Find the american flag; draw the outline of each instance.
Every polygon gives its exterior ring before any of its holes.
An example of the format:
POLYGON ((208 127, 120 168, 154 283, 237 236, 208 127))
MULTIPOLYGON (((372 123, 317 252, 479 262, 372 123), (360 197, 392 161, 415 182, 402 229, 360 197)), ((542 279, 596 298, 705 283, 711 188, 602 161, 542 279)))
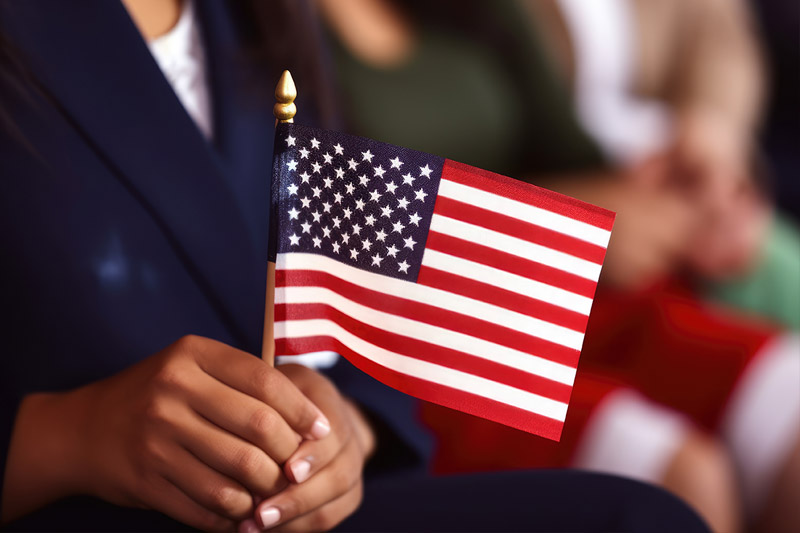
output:
POLYGON ((436 156, 367 139, 293 124, 281 124, 277 128, 273 178, 270 253, 276 265, 274 330, 277 356, 333 350, 370 375, 407 394, 556 440, 560 439, 591 305, 615 215, 609 211, 531 185, 436 156))

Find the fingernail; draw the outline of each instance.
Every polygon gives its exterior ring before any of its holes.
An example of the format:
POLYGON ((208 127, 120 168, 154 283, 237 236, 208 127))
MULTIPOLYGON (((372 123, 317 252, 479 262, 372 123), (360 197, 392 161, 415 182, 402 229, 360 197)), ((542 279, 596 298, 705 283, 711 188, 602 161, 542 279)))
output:
POLYGON ((247 519, 240 524, 238 528, 238 533, 260 533, 260 530, 256 523, 253 519, 247 519))
POLYGON ((321 439, 330 433, 330 425, 327 419, 321 416, 313 423, 310 433, 313 437, 317 439, 321 439))
POLYGON ((309 476, 311 465, 307 460, 303 459, 298 460, 293 462, 290 467, 294 478, 296 483, 301 483, 306 480, 309 476))
POLYGON ((262 508, 259 513, 263 528, 268 528, 276 524, 280 519, 280 512, 278 508, 271 506, 267 506, 262 508))

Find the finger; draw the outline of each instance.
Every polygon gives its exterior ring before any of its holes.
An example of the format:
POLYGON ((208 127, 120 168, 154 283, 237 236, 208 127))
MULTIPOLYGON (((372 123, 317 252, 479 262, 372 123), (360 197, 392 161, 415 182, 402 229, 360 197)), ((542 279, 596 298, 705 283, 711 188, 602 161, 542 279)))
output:
POLYGON ((164 478, 169 481, 200 506, 214 513, 232 520, 241 520, 252 514, 253 504, 252 498, 247 490, 235 481, 221 474, 199 460, 185 449, 178 446, 171 455, 174 459, 170 466, 164 474, 164 478))
POLYGON ((153 501, 147 502, 149 506, 160 511, 178 521, 197 529, 205 531, 232 531, 235 525, 233 521, 203 507, 193 500, 174 484, 166 479, 161 478, 157 491, 153 493, 153 501))
POLYGON ((298 447, 301 438, 272 407, 217 380, 203 373, 197 380, 197 386, 189 400, 190 405, 196 412, 223 429, 253 444, 262 450, 278 464, 283 464, 298 447))
POLYGON ((287 522, 283 523, 280 527, 281 531, 299 532, 316 531, 326 531, 334 528, 357 510, 363 499, 363 484, 359 481, 356 485, 343 495, 311 512, 287 522))
POLYGON ((254 356, 213 340, 203 339, 202 348, 195 352, 198 363, 205 372, 231 387, 255 398, 275 409, 298 434, 309 439, 324 438, 330 431, 330 424, 327 419, 311 401, 303 395, 291 381, 279 371, 254 356))
POLYGON ((356 443, 351 439, 336 458, 317 474, 302 484, 295 484, 291 485, 281 492, 259 504, 256 510, 256 520, 262 528, 268 528, 287 522, 312 511, 338 498, 350 490, 360 481, 362 464, 359 456, 360 452, 356 443))
POLYGON ((271 495, 284 488, 287 483, 280 466, 262 450, 256 446, 214 425, 201 417, 195 415, 184 417, 179 423, 179 432, 178 441, 190 452, 209 467, 247 487, 252 492, 263 495, 271 495))

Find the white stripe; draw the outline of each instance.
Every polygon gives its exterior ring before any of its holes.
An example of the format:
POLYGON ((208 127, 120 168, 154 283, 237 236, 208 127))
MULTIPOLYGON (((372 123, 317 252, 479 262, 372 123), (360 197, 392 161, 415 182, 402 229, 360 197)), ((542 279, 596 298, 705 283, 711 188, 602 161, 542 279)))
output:
POLYGON ((439 186, 438 195, 502 214, 595 244, 605 248, 609 245, 610 231, 556 213, 458 183, 442 179, 439 186))
POLYGON ((430 230, 449 235, 476 244, 488 247, 567 272, 596 282, 599 277, 602 265, 568 254, 479 226, 439 215, 433 214, 430 230))
POLYGON ((327 288, 317 287, 278 287, 275 291, 275 304, 327 304, 356 320, 391 333, 415 339, 422 339, 427 342, 444 348, 451 349, 572 386, 575 377, 576 369, 572 367, 462 333, 373 309, 352 301, 327 288))
POLYGON ((496 401, 563 422, 567 411, 567 404, 484 378, 389 351, 369 343, 347 331, 336 323, 325 319, 314 319, 310 320, 284 321, 275 323, 275 338, 300 338, 312 336, 328 336, 333 337, 358 354, 390 370, 430 382, 442 385, 496 401))
POLYGON ((588 316, 592 305, 592 299, 543 283, 465 259, 430 249, 425 249, 422 264, 427 267, 433 268, 487 284, 561 307, 588 316))
MULTIPOLYGON (((396 297, 436 307, 453 313, 464 314, 474 318, 501 325, 527 335, 538 337, 580 351, 585 334, 574 330, 485 302, 442 290, 389 277, 352 267, 320 255, 294 253, 279 255, 277 269, 296 270, 311 270, 323 272, 362 287, 396 297)), ((485 282, 539 300, 554 304, 588 316, 591 306, 591 299, 510 274, 486 267, 482 270, 463 260, 456 260, 453 269, 465 272, 465 277, 485 282)), ((426 250, 426 255, 430 252, 437 257, 445 255, 426 250)), ((433 264, 439 264, 435 258, 433 264)))

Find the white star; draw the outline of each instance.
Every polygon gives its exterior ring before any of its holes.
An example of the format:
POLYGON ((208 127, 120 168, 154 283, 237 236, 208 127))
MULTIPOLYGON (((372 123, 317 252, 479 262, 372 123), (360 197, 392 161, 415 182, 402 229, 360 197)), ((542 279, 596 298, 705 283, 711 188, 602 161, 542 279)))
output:
POLYGON ((368 239, 364 239, 362 242, 362 249, 366 251, 369 251, 372 245, 372 242, 368 239))
POLYGON ((405 209, 406 209, 409 203, 409 202, 405 197, 401 197, 403 198, 398 199, 398 208, 405 209))
POLYGON ((356 170, 357 168, 358 162, 357 162, 352 158, 351 157, 348 161, 348 165, 350 170, 356 170))
POLYGON ((400 250, 393 245, 392 245, 387 248, 387 252, 388 256, 390 256, 394 258, 399 251, 400 250))
POLYGON ((394 194, 397 188, 397 186, 393 181, 386 184, 387 192, 394 194))
POLYGON ((373 201, 377 202, 380 200, 381 196, 377 189, 376 189, 371 192, 370 193, 370 200, 373 201))
POLYGON ((383 258, 377 253, 372 257, 372 266, 376 266, 380 267, 380 264, 383 258))
POLYGON ((414 199, 424 202, 425 198, 427 194, 421 187, 418 191, 414 191, 415 193, 416 198, 414 199))
POLYGON ((289 135, 286 139, 287 146, 295 146, 295 144, 296 138, 291 135, 289 135))
POLYGON ((359 235, 362 228, 361 227, 359 224, 353 224, 352 226, 353 234, 355 235, 359 235))
POLYGON ((332 160, 332 156, 328 153, 327 152, 323 155, 324 163, 327 164, 331 164, 332 160))
POLYGON ((293 207, 292 209, 288 211, 289 219, 291 220, 298 219, 300 212, 298 211, 293 207))
POLYGON ((349 183, 345 185, 345 186, 347 194, 348 194, 352 195, 354 191, 355 186, 351 183, 349 183))
POLYGON ((343 179, 344 177, 344 170, 341 168, 336 168, 335 171, 337 179, 343 179))
POLYGON ((315 223, 321 222, 320 221, 321 215, 322 214, 317 211, 315 211, 311 213, 315 223))
POLYGON ((356 260, 358 255, 358 251, 356 248, 352 248, 351 247, 350 252, 351 259, 356 260))
POLYGON ((333 183, 333 179, 329 177, 325 177, 323 180, 325 188, 331 188, 333 183))
POLYGON ((323 202, 322 207, 323 205, 323 212, 328 213, 329 213, 332 206, 329 202, 323 202))
POLYGON ((316 138, 312 138, 310 141, 312 145, 312 149, 318 149, 320 144, 320 143, 316 138))
POLYGON ((313 237, 312 239, 314 247, 317 248, 321 248, 321 239, 318 237, 313 237))
POLYGON ((386 217, 390 217, 393 211, 389 205, 387 203, 387 205, 381 208, 382 216, 386 217))
POLYGON ((322 192, 320 188, 316 186, 312 188, 312 190, 313 196, 316 198, 320 197, 321 192, 322 192))
POLYGON ((408 269, 410 265, 409 265, 405 260, 399 263, 398 264, 398 272, 407 273, 408 273, 408 269))
POLYGON ((374 167, 374 176, 380 177, 382 178, 385 173, 385 169, 383 169, 383 167, 379 165, 380 166, 374 167))
POLYGON ((287 186, 287 190, 290 196, 292 195, 296 195, 298 190, 298 186, 295 184, 291 184, 287 186))
POLYGON ((344 218, 349 219, 352 213, 352 210, 348 208, 343 208, 344 218))
POLYGON ((414 179, 410 172, 403 175, 402 174, 404 184, 413 185, 413 181, 414 179))
POLYGON ((287 162, 287 166, 289 170, 296 170, 298 164, 299 163, 293 160, 291 160, 287 162))
POLYGON ((360 185, 362 186, 366 186, 368 184, 369 180, 370 179, 365 176, 367 175, 363 175, 359 176, 360 185))
POLYGON ((407 247, 411 249, 413 252, 413 248, 416 243, 417 242, 413 240, 413 236, 409 236, 408 238, 404 239, 403 239, 405 244, 403 248, 407 247))
POLYGON ((328 238, 330 237, 330 233, 331 231, 330 227, 326 226, 325 225, 322 229, 323 233, 324 233, 323 237, 328 238))
POLYGON ((315 163, 312 163, 313 173, 320 173, 321 169, 321 164, 317 162, 313 162, 315 163))
POLYGON ((290 241, 290 245, 299 245, 299 243, 300 237, 295 234, 291 234, 293 235, 289 236, 290 241))
POLYGON ((308 208, 310 207, 311 199, 307 198, 308 197, 304 197, 300 199, 303 208, 308 208))
POLYGON ((371 162, 373 155, 368 149, 366 152, 362 152, 363 159, 361 160, 371 162))
POLYGON ((340 192, 336 191, 338 192, 334 193, 334 199, 335 203, 341 203, 343 196, 340 192))
POLYGON ((307 159, 309 155, 310 151, 306 148, 304 147, 299 150, 299 151, 301 159, 307 159))
POLYGON ((360 199, 356 199, 356 209, 361 210, 363 210, 365 205, 365 204, 364 200, 360 199))
POLYGON ((395 168, 399 170, 400 168, 403 164, 404 163, 400 161, 399 157, 396 156, 395 158, 390 160, 391 164, 391 168, 395 168))
POLYGON ((387 235, 382 229, 376 232, 376 240, 380 242, 384 242, 387 235))
POLYGON ((421 175, 427 178, 430 178, 430 174, 432 171, 427 164, 423 167, 420 167, 420 171, 421 175))
POLYGON ((338 142, 334 147, 335 153, 338 155, 342 155, 343 153, 343 148, 338 142))
POLYGON ((375 218, 374 216, 370 214, 365 217, 365 224, 368 226, 373 226, 375 222, 375 218))
POLYGON ((393 232, 397 232, 401 234, 405 227, 399 220, 395 223, 391 225, 393 225, 393 232))
POLYGON ((337 242, 333 242, 332 245, 333 252, 338 254, 340 249, 340 244, 337 242))
POLYGON ((309 183, 310 177, 311 177, 308 173, 304 171, 299 176, 301 177, 302 183, 309 183))
POLYGON ((415 224, 413 225, 419 226, 419 222, 421 218, 416 212, 413 214, 409 215, 410 220, 410 224, 415 224))
POLYGON ((350 235, 346 234, 348 233, 343 233, 342 236, 342 241, 346 244, 348 244, 349 243, 350 235))
POLYGON ((307 222, 303 222, 305 223, 301 223, 302 233, 309 233, 310 235, 311 224, 307 222))
POLYGON ((338 217, 334 217, 331 219, 335 228, 339 228, 340 227, 341 219, 338 217))

